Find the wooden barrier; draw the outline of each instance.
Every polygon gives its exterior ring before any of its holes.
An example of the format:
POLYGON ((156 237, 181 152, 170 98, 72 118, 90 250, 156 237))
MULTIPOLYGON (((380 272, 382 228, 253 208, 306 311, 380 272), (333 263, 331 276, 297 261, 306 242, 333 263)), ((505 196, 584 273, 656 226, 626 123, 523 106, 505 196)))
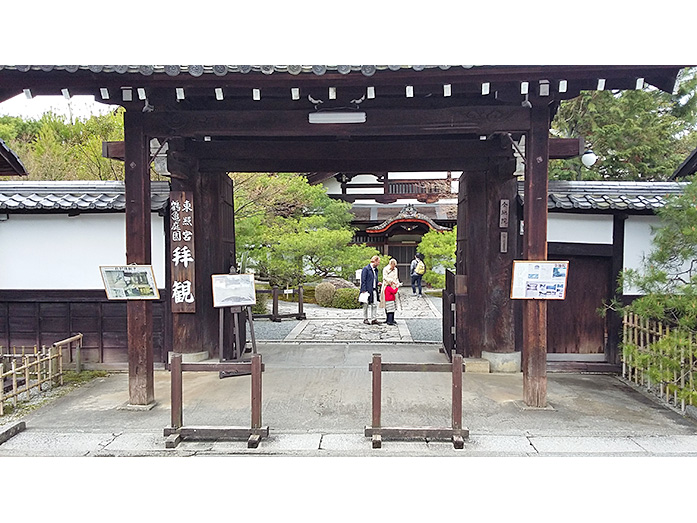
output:
POLYGON ((81 353, 83 337, 83 333, 79 333, 71 337, 53 343, 53 348, 58 347, 67 346, 68 362, 75 362, 76 372, 81 374, 82 366, 82 360, 81 353), (75 354, 73 359, 73 344, 75 344, 75 354))
POLYGON ((57 383, 63 386, 62 347, 42 347, 41 353, 34 349, 34 354, 6 354, 2 355, 3 360, 10 360, 9 370, 5 372, 5 364, 0 360, 0 415, 4 415, 4 402, 12 398, 15 408, 21 394, 26 394, 27 400, 33 389, 37 388, 40 392, 44 383, 48 383, 50 388, 57 383), (7 391, 5 385, 6 381, 11 382, 7 391), (17 365, 17 360, 21 360, 21 364, 17 365))
POLYGON ((294 318, 300 320, 306 319, 306 315, 303 311, 303 286, 301 285, 296 289, 290 289, 282 290, 283 294, 298 294, 298 312, 296 313, 279 314, 278 309, 279 296, 280 292, 279 287, 274 285, 272 289, 257 289, 256 292, 260 294, 272 294, 272 312, 269 314, 254 314, 254 318, 268 318, 275 322, 280 322, 282 318, 294 318))
POLYGON ((374 354, 368 370, 372 372, 372 426, 365 426, 365 437, 372 437, 372 448, 381 448, 383 436, 396 439, 403 439, 426 438, 451 440, 456 449, 464 449, 464 439, 469 436, 469 430, 462 427, 462 378, 465 365, 460 354, 452 353, 452 363, 424 363, 420 364, 400 363, 382 363, 381 354, 374 354), (452 372, 452 427, 438 427, 403 428, 381 426, 382 372, 452 372))
POLYGON ((189 363, 182 363, 182 354, 173 354, 171 362, 171 427, 164 428, 164 436, 168 438, 166 442, 166 448, 175 448, 184 438, 196 440, 237 439, 247 439, 248 448, 257 448, 262 437, 268 437, 269 431, 268 426, 262 428, 262 382, 261 375, 264 369, 260 354, 253 354, 251 362, 189 363), (182 373, 187 371, 212 371, 220 373, 251 373, 251 427, 183 426, 183 398, 182 373))

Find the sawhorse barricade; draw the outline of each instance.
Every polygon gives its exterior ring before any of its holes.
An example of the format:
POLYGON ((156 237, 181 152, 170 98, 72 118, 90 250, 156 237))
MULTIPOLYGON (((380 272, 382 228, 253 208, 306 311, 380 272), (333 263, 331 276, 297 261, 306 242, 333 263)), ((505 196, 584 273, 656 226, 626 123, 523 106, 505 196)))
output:
POLYGON ((164 436, 168 438, 166 442, 166 448, 175 448, 184 438, 196 440, 237 439, 247 439, 247 448, 257 448, 262 437, 269 437, 269 426, 261 427, 262 383, 261 375, 264 369, 260 354, 254 354, 250 362, 190 363, 182 363, 182 354, 173 354, 171 362, 171 427, 164 428, 164 436), (183 426, 182 375, 184 371, 212 371, 221 373, 236 373, 251 374, 251 427, 183 426))
POLYGON ((464 367, 462 355, 453 352, 452 363, 425 363, 421 364, 405 363, 382 363, 381 354, 374 354, 368 370, 372 372, 372 426, 365 426, 365 437, 372 437, 372 448, 382 448, 382 436, 399 439, 430 438, 444 440, 452 440, 454 447, 458 449, 464 449, 464 439, 469 437, 469 430, 462 427, 462 379, 464 367), (431 427, 411 428, 381 427, 382 372, 388 371, 407 372, 452 372, 452 428, 431 427))

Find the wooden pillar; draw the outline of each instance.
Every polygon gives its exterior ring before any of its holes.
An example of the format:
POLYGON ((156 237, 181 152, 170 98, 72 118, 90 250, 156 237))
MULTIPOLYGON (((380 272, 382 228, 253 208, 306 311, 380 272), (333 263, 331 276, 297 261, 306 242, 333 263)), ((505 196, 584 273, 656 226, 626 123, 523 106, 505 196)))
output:
MULTIPOLYGON (((527 136, 526 149, 526 168, 525 183, 523 256, 528 260, 547 260, 547 216, 549 137, 550 110, 546 102, 536 101, 531 110, 531 129, 527 136)), ((543 300, 523 300, 523 349, 522 353, 523 393, 525 403, 529 406, 542 408, 546 406, 547 386, 546 364, 547 344, 547 302, 543 300)))
MULTIPOLYGON (((623 270, 624 264, 625 222, 626 224, 627 214, 623 213, 613 217, 613 231, 612 262, 610 288, 612 292, 613 298, 621 302, 623 301, 623 291, 617 291, 618 280, 623 270)), ((616 311, 608 311, 608 342, 605 348, 608 352, 606 356, 608 363, 621 364, 621 354, 620 347, 622 332, 622 316, 620 312, 616 311)))
MULTIPOLYGON (((151 189, 149 171, 149 141, 143 130, 142 114, 126 112, 124 116, 125 156, 126 237, 126 259, 128 264, 151 264, 151 189)), ((127 325, 129 376, 129 403, 133 405, 148 405, 154 401, 153 328, 152 313, 152 303, 147 300, 128 300, 127 305, 127 325)))
POLYGON ((467 178, 469 174, 463 171, 459 179, 456 244, 455 289, 455 334, 456 352, 465 356, 469 356, 471 348, 468 333, 468 273, 469 269, 467 257, 468 249, 468 233, 467 226, 468 222, 469 196, 467 188, 467 178))
POLYGON ((515 332, 513 306, 510 299, 511 268, 515 253, 513 245, 515 240, 516 214, 513 210, 518 187, 514 178, 515 164, 511 151, 510 157, 502 156, 492 157, 486 169, 466 171, 461 175, 458 208, 456 283, 456 339, 458 352, 468 357, 478 358, 482 356, 482 351, 508 353, 515 351, 515 332), (501 219, 501 203, 504 199, 507 203, 506 208, 508 214, 504 226, 501 219), (457 280, 461 280, 464 293, 458 292, 457 280))
POLYGON ((486 327, 485 315, 487 307, 487 291, 488 283, 487 272, 489 243, 487 232, 487 171, 481 170, 466 173, 467 209, 467 215, 468 219, 465 225, 467 238, 467 249, 464 254, 467 260, 467 306, 468 314, 466 318, 468 338, 465 356, 475 358, 481 357, 486 338, 486 327))
MULTIPOLYGON (((185 161, 180 161, 176 166, 177 176, 172 178, 172 191, 185 191, 193 200, 194 217, 193 222, 193 233, 195 248, 193 293, 195 297, 195 306, 190 312, 172 313, 173 335, 172 349, 174 353, 195 354, 199 357, 205 357, 205 351, 211 358, 219 356, 220 314, 213 306, 211 274, 228 274, 231 252, 234 257, 234 230, 232 231, 233 239, 230 246, 229 232, 222 233, 221 202, 231 198, 231 187, 225 183, 226 173, 199 173, 196 160, 190 158, 185 161), (227 187, 230 193, 226 196, 221 194, 221 187, 227 187)), ((224 314, 226 323, 229 315, 224 314)), ((228 216, 226 223, 231 220, 228 216)))
MULTIPOLYGON (((486 226, 488 230, 486 238, 487 255, 485 264, 486 288, 484 322, 486 333, 482 350, 497 353, 511 353, 515 351, 515 326, 513 301, 510 297, 512 274, 511 268, 516 257, 515 240, 517 235, 518 215, 516 210, 517 184, 514 174, 516 165, 511 151, 511 157, 506 159, 500 158, 490 164, 487 174, 487 191, 486 226)), ((506 144, 507 149, 511 148, 510 144, 506 144)))
POLYGON ((200 173, 196 196, 199 202, 198 211, 197 244, 198 262, 197 279, 200 283, 199 291, 198 324, 201 330, 201 339, 203 350, 208 350, 210 358, 218 354, 219 322, 220 318, 219 311, 214 308, 212 302, 212 282, 211 275, 216 274, 227 274, 229 270, 229 253, 223 253, 223 247, 221 225, 221 178, 225 177, 227 173, 210 172, 200 173))

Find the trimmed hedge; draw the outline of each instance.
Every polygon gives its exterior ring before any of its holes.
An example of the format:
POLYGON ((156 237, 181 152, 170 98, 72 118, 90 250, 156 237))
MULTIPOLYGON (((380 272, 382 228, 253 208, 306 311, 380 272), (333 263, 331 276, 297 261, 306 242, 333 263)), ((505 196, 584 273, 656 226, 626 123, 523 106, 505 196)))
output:
POLYGON ((332 306, 332 303, 337 290, 331 283, 327 282, 323 282, 318 284, 315 288, 315 299, 317 304, 324 307, 328 307, 332 306))
POLYGON ((357 309, 362 307, 362 304, 358 301, 359 289, 355 288, 341 288, 336 290, 332 301, 331 306, 335 308, 346 309, 357 309))

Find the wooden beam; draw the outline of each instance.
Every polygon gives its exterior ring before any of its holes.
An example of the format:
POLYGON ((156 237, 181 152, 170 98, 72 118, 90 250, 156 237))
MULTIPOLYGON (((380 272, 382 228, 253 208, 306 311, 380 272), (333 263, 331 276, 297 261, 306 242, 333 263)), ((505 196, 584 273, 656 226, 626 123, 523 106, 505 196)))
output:
MULTIPOLYGON (((149 150, 147 136, 143 133, 142 121, 139 114, 125 113, 124 118, 125 150, 126 241, 126 263, 131 264, 151 264, 151 187, 149 173, 149 150)), ((153 328, 152 303, 147 300, 129 300, 127 306, 128 360, 129 364, 129 403, 133 405, 150 405, 154 400, 153 328)))
POLYGON ((286 110, 268 111, 260 110, 238 111, 199 111, 155 112, 146 114, 146 132, 152 136, 175 135, 187 137, 202 136, 295 137, 308 136, 405 136, 463 134, 489 134, 497 132, 525 132, 529 127, 529 115, 527 109, 520 107, 467 106, 441 109, 418 109, 410 110, 402 108, 394 110, 380 109, 366 110, 368 120, 361 124, 311 124, 307 121, 310 110, 286 110))
POLYGON ((201 170, 258 171, 332 172, 347 171, 369 172, 391 171, 459 170, 466 166, 470 169, 487 167, 489 157, 505 157, 511 154, 510 146, 503 148, 497 140, 460 139, 422 140, 336 141, 332 140, 318 141, 251 140, 201 141, 188 141, 181 150, 172 148, 167 159, 182 155, 198 160, 201 170))
POLYGON ((583 154, 585 147, 585 142, 583 138, 549 138, 549 159, 566 159, 576 157, 583 154))
POLYGON ((102 157, 117 160, 124 161, 125 155, 125 141, 107 141, 102 143, 102 157))

